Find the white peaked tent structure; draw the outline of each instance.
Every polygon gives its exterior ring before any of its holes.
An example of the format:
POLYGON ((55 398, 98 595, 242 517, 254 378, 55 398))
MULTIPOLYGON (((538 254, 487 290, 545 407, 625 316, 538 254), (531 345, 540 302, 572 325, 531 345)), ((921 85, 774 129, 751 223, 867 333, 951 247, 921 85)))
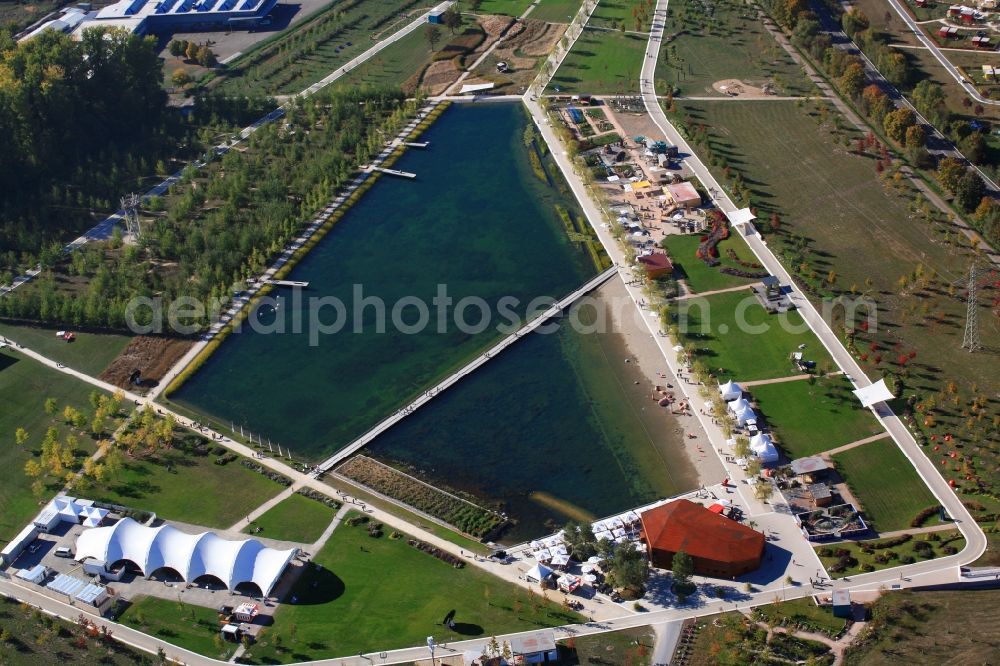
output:
POLYGON ((861 402, 864 407, 869 407, 880 402, 891 400, 895 397, 886 385, 884 378, 866 387, 854 390, 853 392, 861 402))
POLYGON ((76 546, 76 559, 81 561, 91 557, 110 564, 123 560, 131 561, 147 576, 162 568, 171 568, 189 584, 201 576, 210 575, 216 577, 231 591, 243 583, 255 583, 265 597, 269 594, 298 549, 279 550, 266 547, 254 538, 241 541, 226 540, 212 533, 188 534, 168 525, 153 528, 143 526, 129 518, 124 518, 114 525, 86 530, 78 538, 76 546))
POLYGON ((722 399, 727 402, 742 398, 742 388, 737 383, 730 379, 729 381, 719 387, 719 392, 722 399))
POLYGON ((735 419, 737 425, 744 425, 748 420, 756 419, 756 414, 747 400, 740 398, 729 403, 729 408, 735 419))
POLYGON ((552 575, 553 571, 547 567, 541 564, 537 564, 526 572, 525 576, 528 581, 532 581, 540 583, 552 575))
POLYGON ((759 433, 750 439, 750 447, 755 456, 763 463, 768 463, 777 462, 779 457, 777 450, 768 434, 764 433, 759 433))

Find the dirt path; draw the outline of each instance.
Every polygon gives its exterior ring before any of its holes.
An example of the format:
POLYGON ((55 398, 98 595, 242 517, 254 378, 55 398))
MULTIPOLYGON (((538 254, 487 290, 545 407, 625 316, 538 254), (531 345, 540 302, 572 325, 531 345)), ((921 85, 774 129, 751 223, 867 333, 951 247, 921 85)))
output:
POLYGON ((925 527, 915 528, 885 532, 878 533, 879 539, 892 538, 904 535, 910 535, 952 530, 956 529, 954 524, 948 523, 934 525, 925 527))
MULTIPOLYGON (((703 292, 696 292, 690 291, 676 298, 675 300, 683 300, 698 297, 705 297, 720 294, 748 290, 752 285, 750 284, 734 287, 703 292)), ((685 289, 690 290, 687 286, 685 281, 685 289)))
POLYGON ((839 447, 823 452, 822 455, 826 456, 830 456, 879 440, 887 438, 890 436, 888 432, 884 432, 879 434, 849 443, 839 447))
MULTIPOLYGON (((741 382, 741 386, 745 388, 764 385, 782 383, 786 382, 806 380, 816 376, 809 374, 801 374, 797 375, 761 380, 745 382, 741 382)), ((843 375, 843 371, 829 372, 827 376, 843 375)))

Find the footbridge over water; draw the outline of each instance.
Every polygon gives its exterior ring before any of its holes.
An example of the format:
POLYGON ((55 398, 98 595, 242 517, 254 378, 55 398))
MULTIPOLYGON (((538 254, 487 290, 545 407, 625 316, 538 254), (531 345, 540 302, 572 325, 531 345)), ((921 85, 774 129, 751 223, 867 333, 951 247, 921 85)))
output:
POLYGON ((575 302, 607 281, 618 273, 618 266, 613 266, 593 278, 534 318, 521 328, 503 339, 454 373, 424 392, 413 401, 390 416, 384 419, 363 435, 335 453, 316 467, 317 476, 328 471, 372 441, 381 434, 431 400, 444 390, 454 385, 511 346, 520 338, 536 330, 546 322, 560 315, 575 302))

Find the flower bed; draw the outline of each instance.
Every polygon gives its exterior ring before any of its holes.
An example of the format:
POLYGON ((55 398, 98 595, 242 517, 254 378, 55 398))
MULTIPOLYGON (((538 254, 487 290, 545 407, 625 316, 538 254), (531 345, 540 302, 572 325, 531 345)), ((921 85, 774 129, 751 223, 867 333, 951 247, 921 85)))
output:
POLYGON ((446 522, 464 532, 475 537, 483 539, 499 533, 507 522, 505 517, 499 513, 479 506, 457 496, 434 487, 402 472, 365 456, 358 455, 342 464, 336 471, 343 476, 446 522))

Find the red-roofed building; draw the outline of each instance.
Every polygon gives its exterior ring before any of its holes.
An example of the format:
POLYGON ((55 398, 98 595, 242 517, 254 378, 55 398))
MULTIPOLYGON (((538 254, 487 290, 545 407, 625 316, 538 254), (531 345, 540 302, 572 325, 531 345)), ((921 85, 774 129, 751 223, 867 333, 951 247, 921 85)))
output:
POLYGON ((649 254, 638 257, 638 261, 644 268, 649 278, 656 278, 673 271, 672 263, 667 255, 663 253, 654 252, 649 254))
POLYGON ((671 569, 673 555, 681 550, 691 556, 696 574, 728 578, 751 572, 759 567, 764 551, 765 539, 763 534, 690 501, 681 499, 644 512, 640 516, 642 527, 642 539, 647 545, 653 567, 671 569))

